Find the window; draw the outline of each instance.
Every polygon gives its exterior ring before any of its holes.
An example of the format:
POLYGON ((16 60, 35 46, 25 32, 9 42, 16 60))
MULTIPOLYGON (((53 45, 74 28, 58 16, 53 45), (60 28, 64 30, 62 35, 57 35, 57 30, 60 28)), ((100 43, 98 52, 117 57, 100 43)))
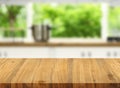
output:
POLYGON ((118 6, 110 6, 109 9, 109 20, 108 18, 109 22, 108 20, 109 24, 108 35, 110 37, 116 37, 120 36, 120 7, 118 6))
MULTIPOLYGON (((119 17, 120 11, 118 6, 109 6, 110 4, 110 2, 107 3, 102 3, 102 2, 98 0, 98 2, 93 0, 91 4, 90 0, 88 4, 87 2, 80 1, 83 3, 66 3, 70 1, 66 1, 65 3, 60 0, 56 0, 60 2, 58 3, 49 3, 51 2, 50 0, 48 4, 47 1, 48 0, 42 0, 40 1, 36 0, 32 2, 28 1, 15 1, 13 0, 8 2, 13 3, 14 3, 14 5, 10 5, 8 6, 13 6, 16 8, 20 7, 19 13, 17 14, 16 19, 12 24, 9 20, 9 18, 6 19, 5 17, 1 15, 1 13, 7 14, 5 11, 5 10, 8 5, 6 4, 0 4, 0 35, 2 37, 20 37, 28 37, 28 33, 30 37, 31 36, 29 32, 28 32, 30 28, 33 24, 37 24, 48 23, 51 25, 52 25, 51 36, 53 38, 94 38, 107 39, 108 36, 115 36, 119 35, 119 17), (27 2, 32 3, 32 4, 28 6, 25 6, 29 3, 27 2), (25 4, 23 5, 16 5, 19 3, 25 4), (14 32, 9 29, 15 29, 14 32), (11 24, 15 26, 11 28, 11 24), (43 3, 38 3, 38 2, 42 2, 43 3), (38 1, 37 2, 37 3, 34 2, 38 1)), ((70 2, 75 2, 71 0, 70 2)), ((116 4, 112 2, 111 2, 113 4, 116 4)))
POLYGON ((12 5, 0 4, 0 36, 3 37, 7 38, 12 37, 17 37, 17 38, 21 37, 25 37, 26 35, 26 10, 25 6, 19 5, 12 5))

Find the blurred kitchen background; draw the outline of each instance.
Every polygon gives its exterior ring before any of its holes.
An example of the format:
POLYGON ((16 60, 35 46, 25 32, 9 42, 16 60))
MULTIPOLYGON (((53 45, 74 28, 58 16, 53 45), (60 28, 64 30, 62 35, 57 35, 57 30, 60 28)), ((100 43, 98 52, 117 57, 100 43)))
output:
MULTIPOLYGON (((9 47, 8 45, 12 43, 31 43, 34 45, 33 43, 39 43, 39 44, 43 43, 47 44, 48 43, 56 43, 56 42, 61 44, 66 42, 69 43, 80 43, 76 45, 78 45, 81 43, 87 43, 85 42, 96 43, 119 42, 120 40, 120 10, 119 1, 111 0, 67 0, 63 1, 59 0, 51 0, 53 1, 45 0, 0 0, 0 43, 4 43, 1 47, 1 51, 4 57, 16 57, 14 56, 8 56, 8 52, 6 52, 6 49, 3 49, 4 44, 8 42, 7 47, 11 52, 16 53, 13 51, 11 51, 13 48, 9 47)), ((114 49, 110 49, 110 47, 107 47, 106 51, 104 54, 103 53, 104 52, 106 47, 100 47, 103 45, 98 45, 101 46, 94 49, 88 45, 89 46, 84 48, 86 48, 86 50, 83 49, 79 55, 80 56, 75 56, 78 54, 73 54, 73 56, 68 56, 71 54, 69 53, 64 57, 84 57, 87 52, 87 57, 92 57, 92 51, 90 50, 92 49, 99 52, 94 56, 95 57, 118 57, 120 56, 119 53, 118 46, 117 48, 113 46, 114 49), (100 52, 102 52, 103 55, 108 55, 106 56, 101 56, 100 52), (89 51, 85 52, 88 48, 89 51), (101 50, 99 49, 103 50, 103 51, 99 51, 101 50), (112 52, 112 56, 111 55, 112 52)), ((44 55, 42 56, 45 57, 60 57, 63 55, 54 56, 57 51, 56 49, 52 47, 53 53, 50 46, 47 50, 47 51, 43 49, 41 52, 47 52, 51 55, 50 56, 44 55)), ((34 51, 31 50, 31 53, 35 53, 30 57, 41 57, 38 55, 42 55, 36 51, 36 46, 34 51), (38 56, 33 56, 37 54, 35 52, 37 52, 38 56)), ((24 54, 20 54, 22 50, 22 48, 27 48, 22 46, 21 51, 18 46, 17 49, 14 47, 18 52, 16 58, 24 54)), ((64 52, 70 52, 70 50, 74 52, 79 49, 74 45, 75 46, 75 50, 68 49, 69 50, 64 52)), ((65 49, 61 50, 60 53, 67 49, 64 46, 65 49)), ((30 52, 30 48, 29 50, 25 52, 30 52)), ((28 57, 29 56, 22 56, 24 57, 28 57)), ((6 44, 5 46, 4 48, 6 48, 6 44)))
POLYGON ((44 2, 29 1, 18 1, 11 0, 7 1, 1 1, 0 4, 0 41, 20 42, 28 42, 33 41, 33 38, 37 38, 38 36, 38 41, 43 39, 39 38, 42 36, 40 33, 44 35, 48 35, 49 36, 49 40, 47 41, 54 40, 54 38, 57 42, 57 39, 62 42, 62 39, 66 39, 69 41, 68 39, 76 39, 78 42, 78 39, 86 40, 90 39, 94 41, 97 40, 102 41, 106 41, 108 37, 119 37, 120 35, 120 24, 119 26, 120 18, 120 7, 115 3, 104 2, 100 1, 96 2, 91 0, 91 2, 82 2, 82 1, 78 3, 67 2, 67 3, 57 1, 51 2, 45 0, 44 2), (49 33, 44 33, 41 31, 36 32, 38 33, 32 33, 38 30, 43 30, 45 29, 41 26, 45 27, 49 26, 51 28, 46 28, 46 31, 47 29, 49 33))

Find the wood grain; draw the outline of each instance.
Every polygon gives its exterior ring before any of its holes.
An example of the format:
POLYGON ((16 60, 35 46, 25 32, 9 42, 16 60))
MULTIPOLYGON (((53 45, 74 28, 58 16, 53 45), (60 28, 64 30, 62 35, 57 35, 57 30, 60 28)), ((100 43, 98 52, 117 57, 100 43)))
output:
POLYGON ((0 59, 0 88, 120 88, 120 59, 0 59))
POLYGON ((82 43, 84 42, 78 43, 71 43, 73 42, 69 43, 57 43, 51 42, 41 43, 43 42, 39 43, 33 43, 35 42, 31 43, 23 43, 25 42, 21 43, 16 43, 4 42, 0 42, 0 46, 10 46, 8 47, 20 46, 24 47, 28 46, 26 47, 31 46, 38 46, 36 47, 40 46, 44 47, 42 46, 50 46, 54 47, 57 46, 62 47, 66 46, 67 47, 71 46, 75 47, 79 46, 88 47, 92 46, 90 47, 97 47, 95 46, 102 47, 108 47, 112 46, 115 47, 119 47, 120 45, 120 43, 112 42, 114 43, 101 42, 102 43, 97 42, 99 43, 95 42, 97 43, 82 43))

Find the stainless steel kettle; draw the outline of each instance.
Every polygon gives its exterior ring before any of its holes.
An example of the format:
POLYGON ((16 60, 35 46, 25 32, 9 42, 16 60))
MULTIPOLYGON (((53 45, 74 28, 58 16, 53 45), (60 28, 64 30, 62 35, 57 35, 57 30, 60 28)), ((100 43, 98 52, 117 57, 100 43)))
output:
POLYGON ((51 27, 48 25, 40 24, 42 25, 34 25, 31 27, 32 31, 32 35, 35 41, 38 42, 47 42, 49 40, 50 36, 50 31, 51 27))

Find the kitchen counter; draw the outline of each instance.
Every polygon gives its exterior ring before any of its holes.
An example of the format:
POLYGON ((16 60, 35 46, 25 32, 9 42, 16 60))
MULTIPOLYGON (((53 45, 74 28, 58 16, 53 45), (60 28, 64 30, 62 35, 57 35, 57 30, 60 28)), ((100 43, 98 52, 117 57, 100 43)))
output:
POLYGON ((120 88, 120 59, 0 59, 0 88, 120 88))
POLYGON ((29 41, 27 41, 21 42, 23 41, 19 42, 21 41, 16 42, 18 41, 14 42, 16 41, 12 42, 13 41, 9 42, 11 41, 7 42, 9 41, 4 42, 0 42, 0 46, 10 46, 8 47, 15 46, 26 47, 27 46, 32 47, 36 46, 34 47, 38 46, 36 47, 45 47, 43 46, 47 47, 45 46, 49 47, 50 46, 55 47, 53 46, 58 47, 107 47, 108 45, 108 47, 112 46, 116 47, 120 47, 120 43, 114 42, 107 42, 100 39, 83 39, 69 38, 53 38, 51 39, 47 42, 34 42, 33 40, 29 41))
POLYGON ((66 46, 70 47, 68 46, 74 46, 72 47, 77 46, 83 46, 87 47, 85 46, 92 47, 108 47, 106 46, 110 47, 111 46, 116 47, 120 47, 120 43, 115 43, 117 42, 112 43, 102 42, 97 42, 89 43, 77 42, 79 43, 72 42, 74 43, 70 42, 69 43, 65 42, 51 42, 41 43, 43 42, 39 43, 31 42, 28 43, 24 42, 26 43, 22 42, 20 43, 19 41, 19 43, 5 42, 0 42, 0 46, 24 46, 22 47, 29 46, 56 46, 65 47, 63 46, 68 47, 66 46))

